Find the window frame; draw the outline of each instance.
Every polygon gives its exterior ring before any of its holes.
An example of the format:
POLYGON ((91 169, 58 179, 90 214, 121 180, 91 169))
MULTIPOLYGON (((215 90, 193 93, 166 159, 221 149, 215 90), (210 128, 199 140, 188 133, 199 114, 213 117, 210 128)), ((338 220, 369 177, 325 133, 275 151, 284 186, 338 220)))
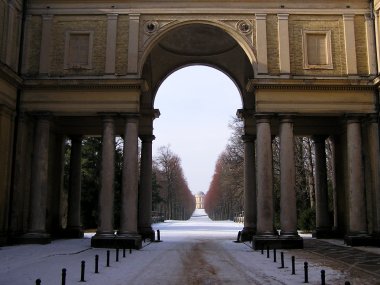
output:
POLYGON ((66 31, 65 46, 64 65, 64 69, 92 69, 92 65, 93 45, 93 36, 94 32, 92 31, 66 31), (89 37, 89 43, 88 48, 89 46, 88 55, 88 61, 87 59, 88 64, 85 65, 81 64, 77 64, 70 62, 69 58, 70 48, 70 44, 71 36, 73 35, 88 35, 89 37))
POLYGON ((331 36, 332 33, 331 30, 327 30, 323 31, 319 30, 308 30, 304 29, 306 30, 302 30, 302 35, 303 57, 303 68, 306 69, 333 69, 332 55, 331 36), (307 39, 308 35, 325 35, 326 41, 326 64, 309 64, 308 49, 308 43, 307 39))

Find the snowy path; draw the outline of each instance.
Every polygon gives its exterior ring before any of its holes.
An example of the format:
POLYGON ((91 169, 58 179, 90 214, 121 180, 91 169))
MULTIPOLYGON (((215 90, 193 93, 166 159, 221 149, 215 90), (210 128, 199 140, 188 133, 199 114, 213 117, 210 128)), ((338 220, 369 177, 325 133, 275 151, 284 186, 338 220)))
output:
POLYGON ((207 285, 224 284, 304 284, 303 269, 303 262, 308 260, 310 269, 309 284, 320 284, 320 269, 326 269, 327 284, 344 284, 344 280, 349 280, 354 284, 375 284, 373 280, 354 277, 345 272, 345 267, 315 255, 311 255, 300 250, 285 251, 286 260, 284 269, 279 269, 279 255, 277 263, 273 262, 273 257, 267 258, 259 252, 255 252, 246 244, 232 242, 242 226, 229 221, 213 222, 201 211, 196 211, 190 221, 169 221, 154 225, 154 229, 160 229, 163 242, 146 245, 143 249, 132 253, 123 258, 121 252, 119 262, 115 262, 115 249, 111 253, 111 267, 105 267, 106 249, 97 249, 91 248, 89 238, 78 240, 61 240, 55 241, 48 245, 28 245, 0 248, 0 285, 21 285, 34 284, 37 278, 42 279, 42 284, 61 285, 61 268, 67 268, 67 285, 77 284, 80 279, 80 264, 82 260, 86 261, 86 284, 96 285, 157 284, 189 284, 194 285, 203 284, 207 285), (297 275, 291 275, 290 262, 290 255, 296 255, 297 275), (94 274, 94 257, 97 253, 100 257, 99 274, 94 274))

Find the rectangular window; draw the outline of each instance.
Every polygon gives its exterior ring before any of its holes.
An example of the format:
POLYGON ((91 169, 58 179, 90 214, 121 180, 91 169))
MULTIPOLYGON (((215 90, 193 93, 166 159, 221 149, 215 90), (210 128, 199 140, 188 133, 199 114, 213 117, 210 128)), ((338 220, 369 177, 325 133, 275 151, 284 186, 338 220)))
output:
POLYGON ((92 32, 71 32, 66 33, 65 59, 65 69, 92 69, 92 41, 93 36, 92 32))
POLYGON ((304 65, 304 69, 333 69, 332 61, 331 42, 331 31, 307 31, 303 30, 303 45, 304 65))

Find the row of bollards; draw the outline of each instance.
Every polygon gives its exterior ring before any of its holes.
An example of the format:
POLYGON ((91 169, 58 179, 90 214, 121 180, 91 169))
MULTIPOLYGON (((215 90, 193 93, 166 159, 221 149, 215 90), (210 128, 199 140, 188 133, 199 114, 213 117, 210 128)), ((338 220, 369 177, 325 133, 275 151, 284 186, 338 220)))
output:
MULTIPOLYGON (((304 262, 304 283, 309 283, 309 266, 308 262, 304 262)), ((296 275, 295 259, 295 256, 291 256, 291 273, 292 275, 296 275)), ((321 270, 321 285, 325 285, 326 283, 326 274, 325 270, 321 270)), ((285 252, 280 252, 281 266, 278 268, 282 269, 285 268, 284 253, 285 252)), ((277 249, 273 247, 273 262, 277 263, 277 249)), ((266 257, 270 259, 270 249, 268 245, 266 248, 266 257)), ((261 249, 261 254, 264 255, 264 246, 262 246, 261 249)), ((347 285, 350 285, 350 281, 347 281, 343 284, 347 285)))
MULTIPOLYGON (((86 262, 82 259, 81 264, 80 278, 79 282, 86 282, 85 278, 86 262)), ((66 285, 66 276, 67 272, 66 268, 63 268, 61 272, 61 285, 66 285)), ((95 255, 95 266, 94 273, 97 274, 99 273, 99 255, 95 255)), ((106 255, 106 267, 110 267, 110 250, 107 250, 106 255)), ((116 248, 116 253, 115 258, 116 262, 119 262, 119 250, 120 249, 116 248)), ((42 283, 41 279, 37 279, 35 282, 36 285, 41 285, 42 283)), ((123 258, 126 258, 126 253, 125 255, 126 250, 127 249, 123 248, 123 258)), ((132 249, 130 247, 129 251, 131 255, 132 249)))
MULTIPOLYGON (((86 265, 85 261, 81 261, 81 268, 80 281, 78 282, 86 282, 85 279, 85 271, 86 265)), ((62 269, 61 278, 61 285, 66 285, 66 274, 67 270, 64 268, 62 269)), ((95 268, 94 273, 98 274, 99 272, 99 255, 95 255, 95 268)), ((106 255, 106 267, 110 267, 110 250, 107 250, 106 255)), ((116 248, 115 262, 119 262, 119 257, 120 249, 116 248)), ((160 235, 160 230, 157 230, 157 237, 155 241, 157 242, 161 242, 160 235)), ((36 279, 35 284, 37 285, 41 285, 42 283, 41 279, 36 279)), ((126 256, 126 248, 123 248, 123 258, 127 257, 126 256)), ((132 248, 129 248, 129 253, 132 254, 132 248)))

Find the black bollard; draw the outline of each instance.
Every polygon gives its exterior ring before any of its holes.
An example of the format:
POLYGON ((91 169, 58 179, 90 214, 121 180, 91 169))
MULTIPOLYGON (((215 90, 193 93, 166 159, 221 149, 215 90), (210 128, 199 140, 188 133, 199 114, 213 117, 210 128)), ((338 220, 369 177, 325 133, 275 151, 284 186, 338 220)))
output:
POLYGON ((284 254, 285 253, 281 252, 281 267, 279 268, 284 268, 284 254))
POLYGON ((308 283, 308 262, 304 262, 304 283, 308 283))
POLYGON ((80 282, 85 282, 85 261, 81 261, 81 277, 80 282))
POLYGON ((276 250, 274 247, 273 252, 273 261, 276 262, 277 262, 276 250))
POLYGON ((267 258, 270 258, 269 246, 267 246, 267 258))
POLYGON ((292 265, 292 275, 295 275, 295 257, 293 256, 291 257, 292 265))
POLYGON ((111 251, 107 250, 107 265, 105 266, 110 267, 110 252, 111 251))
POLYGON ((126 256, 126 251, 124 247, 123 249, 123 258, 127 257, 126 256))
POLYGON ((120 249, 116 248, 116 262, 120 261, 119 260, 119 250, 120 249))
POLYGON ((321 285, 325 285, 325 270, 321 270, 321 285))
POLYGON ((98 267, 99 261, 99 256, 97 255, 95 255, 95 273, 99 273, 99 265, 98 267))
POLYGON ((66 270, 64 267, 62 270, 62 278, 61 285, 65 285, 66 283, 66 270))
POLYGON ((160 242, 161 241, 160 238, 160 230, 157 230, 157 241, 160 242))
POLYGON ((37 285, 41 285, 41 280, 39 279, 37 279, 35 283, 37 285))
POLYGON ((237 240, 234 242, 239 243, 240 242, 241 236, 241 231, 239 231, 237 236, 237 240))
POLYGON ((264 246, 262 244, 261 249, 261 253, 263 256, 264 252, 264 246))

